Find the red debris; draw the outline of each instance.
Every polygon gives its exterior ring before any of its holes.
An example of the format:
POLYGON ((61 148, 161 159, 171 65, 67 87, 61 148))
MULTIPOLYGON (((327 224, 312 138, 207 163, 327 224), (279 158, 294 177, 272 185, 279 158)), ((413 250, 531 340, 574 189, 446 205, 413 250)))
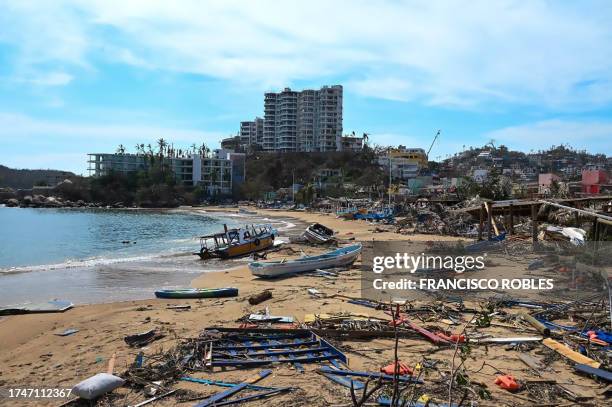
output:
POLYGON ((510 391, 514 391, 519 390, 520 386, 516 381, 514 377, 510 375, 501 375, 503 376, 498 376, 495 381, 495 385, 496 384, 502 388, 507 390, 510 391))
MULTIPOLYGON (((395 370, 398 370, 399 375, 412 375, 413 373, 413 369, 405 363, 400 361, 398 361, 396 366, 399 367, 395 370)), ((394 363, 389 365, 381 368, 380 370, 381 372, 389 375, 393 375, 395 374, 394 369, 394 363)))

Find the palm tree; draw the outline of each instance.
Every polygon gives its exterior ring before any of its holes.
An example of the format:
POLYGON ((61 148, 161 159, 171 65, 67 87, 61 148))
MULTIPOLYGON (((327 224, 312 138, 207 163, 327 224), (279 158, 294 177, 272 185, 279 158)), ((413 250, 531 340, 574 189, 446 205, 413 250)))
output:
POLYGON ((164 152, 167 145, 168 145, 166 141, 162 138, 160 138, 157 142, 159 155, 162 156, 164 155, 164 152))
POLYGON ((124 154, 126 150, 124 146, 122 145, 124 144, 120 144, 117 149, 117 153, 120 154, 124 154))

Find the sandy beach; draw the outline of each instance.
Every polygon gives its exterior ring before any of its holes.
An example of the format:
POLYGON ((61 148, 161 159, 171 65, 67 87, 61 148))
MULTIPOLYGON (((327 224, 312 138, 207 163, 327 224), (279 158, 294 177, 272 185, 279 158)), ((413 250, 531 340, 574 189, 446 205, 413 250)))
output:
MULTIPOLYGON (((192 287, 235 287, 239 289, 239 297, 201 300, 171 300, 155 299, 80 306, 61 314, 37 314, 0 317, 0 387, 71 387, 78 382, 97 373, 105 371, 109 358, 116 353, 115 373, 120 374, 134 361, 139 349, 128 347, 123 339, 125 335, 143 332, 157 326, 166 336, 142 349, 145 355, 173 347, 181 338, 195 337, 205 327, 216 326, 237 327, 239 318, 268 307, 272 314, 294 316, 297 321, 303 321, 305 314, 343 312, 361 313, 389 320, 389 316, 382 311, 348 303, 340 296, 360 297, 360 272, 357 264, 334 280, 311 276, 300 276, 272 281, 255 279, 245 265, 224 271, 204 273, 192 281, 192 287), (271 290, 273 298, 261 304, 250 306, 246 298, 265 289, 271 290), (326 295, 322 298, 314 298, 308 294, 307 288, 315 288, 326 295), (70 328, 79 329, 78 333, 64 337, 53 335, 70 328), (168 309, 169 305, 191 305, 190 309, 183 311, 168 309)), ((589 396, 591 405, 606 405, 601 392, 606 387, 589 378, 575 374, 570 364, 561 358, 552 358, 545 371, 535 372, 517 358, 518 351, 508 350, 507 345, 473 346, 466 364, 472 382, 481 382, 491 392, 493 400, 479 400, 481 406, 496 406, 535 405, 539 403, 526 392, 514 395, 494 385, 497 372, 506 372, 524 380, 555 380, 581 396, 589 396)), ((263 381, 262 385, 289 385, 299 387, 297 391, 261 401, 253 401, 249 405, 287 406, 292 405, 316 406, 345 405, 350 401, 349 391, 314 372, 321 365, 313 364, 305 365, 306 372, 300 373, 287 364, 272 366, 274 376, 263 381)), ((375 232, 376 226, 362 221, 345 221, 332 215, 287 211, 257 210, 259 216, 293 218, 302 223, 320 222, 336 231, 340 239, 361 241, 406 239, 418 241, 451 240, 456 238, 428 235, 405 235, 389 232, 375 232)), ((334 343, 349 356, 351 369, 374 371, 393 362, 393 339, 375 339, 367 341, 343 341, 334 343)), ((428 373, 423 379, 434 381, 450 371, 455 353, 453 347, 441 348, 417 336, 399 341, 399 359, 415 366, 426 357, 439 360, 438 371, 428 373)), ((240 381, 257 370, 249 369, 194 373, 193 376, 228 381, 240 381)), ((289 244, 296 252, 285 249, 272 254, 268 258, 289 258, 298 256, 301 251, 307 254, 323 252, 323 248, 289 244)), ((204 396, 221 391, 216 387, 179 381, 172 387, 192 390, 204 396)), ((123 397, 114 405, 130 405, 144 400, 143 396, 122 388, 114 391, 123 397)), ((431 319, 424 324, 429 327, 459 332, 468 319, 453 327, 452 321, 431 319)), ((487 332, 500 336, 517 336, 517 330, 500 325, 487 328, 487 332)), ((194 401, 181 403, 172 396, 151 404, 158 406, 192 406, 194 401)), ((41 402, 5 401, 1 405, 59 405, 58 401, 41 402)), ((535 330, 523 329, 519 335, 537 335, 535 330)), ((205 208, 206 211, 229 211, 225 208, 205 208)), ((544 346, 535 344, 533 352, 538 353, 544 346)))

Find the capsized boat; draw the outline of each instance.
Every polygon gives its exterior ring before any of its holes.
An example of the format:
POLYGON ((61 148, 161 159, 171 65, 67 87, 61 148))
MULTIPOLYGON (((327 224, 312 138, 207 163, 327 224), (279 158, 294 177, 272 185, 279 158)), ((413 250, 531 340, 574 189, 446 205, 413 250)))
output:
POLYGON ((322 244, 327 243, 333 240, 334 231, 331 229, 319 223, 315 223, 307 227, 303 235, 310 243, 318 244, 322 244))
POLYGON ((194 254, 200 255, 201 259, 220 258, 229 258, 242 256, 272 247, 274 243, 274 239, 277 234, 277 230, 269 224, 260 224, 258 225, 247 225, 243 227, 229 229, 224 224, 224 232, 204 236, 200 237, 200 251, 194 254))
POLYGON ((363 246, 359 243, 337 249, 320 255, 312 256, 306 256, 292 260, 284 260, 261 262, 255 262, 249 263, 249 268, 252 274, 258 277, 267 278, 272 278, 276 277, 321 269, 346 266, 352 264, 358 257, 363 246))
POLYGON ((230 297, 238 296, 238 288, 228 287, 226 288, 197 288, 175 289, 167 289, 155 291, 155 296, 158 298, 189 299, 198 298, 207 298, 230 297))

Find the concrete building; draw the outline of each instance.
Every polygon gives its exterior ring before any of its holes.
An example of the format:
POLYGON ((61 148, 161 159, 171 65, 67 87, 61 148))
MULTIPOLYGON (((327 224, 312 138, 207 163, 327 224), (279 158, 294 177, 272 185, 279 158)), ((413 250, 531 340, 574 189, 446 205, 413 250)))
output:
POLYGON ((239 135, 240 139, 240 144, 243 146, 255 146, 253 145, 263 146, 264 122, 262 118, 257 117, 252 121, 245 121, 241 122, 240 127, 240 131, 239 135))
POLYGON ((389 172, 389 165, 391 165, 391 175, 393 179, 407 180, 417 177, 421 169, 427 168, 428 162, 425 150, 421 148, 407 148, 403 146, 400 146, 396 149, 391 149, 383 156, 379 158, 379 164, 389 172))
POLYGON ((472 179, 476 182, 480 184, 484 182, 488 179, 489 171, 488 169, 474 169, 472 175, 472 179))
POLYGON ((538 175, 538 193, 541 195, 550 195, 553 182, 559 183, 562 179, 560 177, 552 173, 542 173, 538 175))
POLYGON ((587 166, 582 172, 581 184, 583 193, 589 195, 597 195, 603 193, 603 192, 612 190, 612 183, 608 174, 605 170, 600 167, 587 166))
MULTIPOLYGON (((229 195, 232 191, 232 161, 226 157, 196 155, 185 156, 163 157, 164 164, 171 169, 177 180, 185 185, 200 186, 210 195, 229 195)), ((139 171, 146 171, 151 165, 151 157, 140 154, 133 154, 93 153, 88 155, 88 169, 90 176, 97 177, 107 175, 113 172, 125 174, 135 173, 139 171)), ((154 156, 154 160, 160 160, 159 156, 154 156)))
POLYGON ((341 138, 341 151, 349 151, 358 152, 362 150, 364 145, 364 137, 348 136, 346 135, 341 138))
POLYGON ((342 112, 343 90, 341 85, 325 86, 318 90, 304 90, 299 92, 286 88, 280 93, 266 93, 264 100, 263 149, 267 151, 293 152, 298 151, 306 152, 321 151, 337 151, 341 149, 342 126, 342 112))

